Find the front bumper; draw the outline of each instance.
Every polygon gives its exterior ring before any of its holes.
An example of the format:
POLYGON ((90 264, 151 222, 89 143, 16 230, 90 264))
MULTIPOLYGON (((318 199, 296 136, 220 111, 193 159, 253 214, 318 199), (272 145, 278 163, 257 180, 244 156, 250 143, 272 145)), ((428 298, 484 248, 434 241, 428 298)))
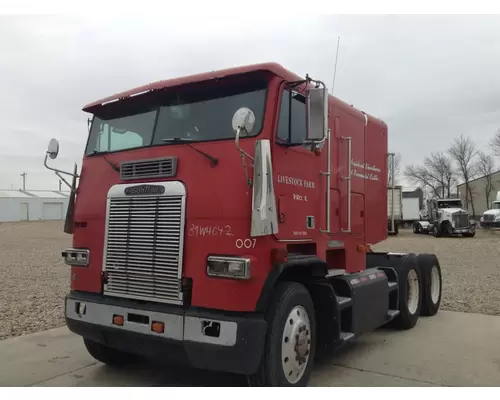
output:
POLYGON ((249 375, 257 372, 264 349, 267 325, 262 316, 248 313, 229 313, 213 310, 184 309, 180 307, 153 303, 144 304, 124 299, 107 297, 97 294, 72 292, 65 298, 65 312, 66 324, 71 331, 83 337, 126 352, 165 362, 182 365, 188 365, 202 369, 237 373, 249 375), (165 328, 163 333, 156 333, 151 330, 152 321, 164 322, 165 328), (113 314, 124 315, 124 326, 112 325, 113 314), (85 312, 82 316, 78 312, 78 303, 85 303, 85 312), (206 323, 212 321, 212 328, 205 329, 206 323))
POLYGON ((457 229, 453 229, 453 233, 456 234, 471 233, 475 231, 475 229, 469 228, 461 228, 457 229))
POLYGON ((497 228, 500 227, 500 221, 480 221, 480 226, 483 227, 493 227, 497 228))

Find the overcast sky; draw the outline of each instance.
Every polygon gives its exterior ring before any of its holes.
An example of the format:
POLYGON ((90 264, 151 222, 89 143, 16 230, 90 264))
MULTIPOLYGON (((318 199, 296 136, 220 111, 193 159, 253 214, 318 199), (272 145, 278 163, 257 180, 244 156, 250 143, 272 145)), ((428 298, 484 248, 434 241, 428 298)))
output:
POLYGON ((21 172, 27 172, 27 189, 57 189, 59 180, 42 166, 47 142, 53 136, 61 143, 60 157, 52 164, 68 170, 76 160, 80 166, 87 134, 86 114, 81 111, 82 106, 93 100, 152 81, 227 67, 273 60, 303 76, 307 73, 331 85, 337 37, 341 37, 335 95, 353 105, 386 121, 389 126, 390 150, 401 153, 403 165, 421 162, 430 151, 446 150, 455 137, 462 133, 473 137, 479 147, 486 149, 490 138, 500 125, 500 16, 326 16, 315 19, 312 14, 298 14, 296 19, 276 23, 275 16, 243 25, 237 19, 221 22, 212 17, 184 19, 159 17, 140 20, 108 18, 90 19, 71 17, 34 16, 26 17, 0 16, 0 106, 2 119, 0 141, 0 189, 21 188, 21 172))

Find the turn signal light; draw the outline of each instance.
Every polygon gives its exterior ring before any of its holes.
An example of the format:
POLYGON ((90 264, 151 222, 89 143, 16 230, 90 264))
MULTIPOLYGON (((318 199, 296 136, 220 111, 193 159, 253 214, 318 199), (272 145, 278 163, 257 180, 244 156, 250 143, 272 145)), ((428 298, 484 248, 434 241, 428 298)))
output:
POLYGON ((357 247, 357 251, 360 253, 367 253, 371 252, 371 248, 370 245, 358 245, 357 247))
POLYGON ((115 315, 117 314, 113 315, 113 319, 112 321, 114 325, 123 326, 124 322, 124 317, 120 315, 115 315))
POLYGON ((164 324, 163 322, 153 321, 151 326, 151 330, 154 332, 159 333, 164 333, 164 324))

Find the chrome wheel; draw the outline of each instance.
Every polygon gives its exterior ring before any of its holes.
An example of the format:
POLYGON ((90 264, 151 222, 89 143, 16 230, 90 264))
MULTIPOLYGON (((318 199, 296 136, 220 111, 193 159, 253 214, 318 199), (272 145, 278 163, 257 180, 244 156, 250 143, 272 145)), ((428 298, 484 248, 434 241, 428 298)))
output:
POLYGON ((308 364, 311 347, 311 327, 309 317, 304 307, 300 306, 295 306, 289 314, 284 327, 282 338, 282 352, 281 350, 283 372, 288 382, 295 385, 302 377, 308 364))
POLYGON ((439 272, 437 266, 433 265, 431 271, 430 277, 431 281, 430 286, 431 295, 431 299, 434 304, 438 304, 437 303, 439 300, 441 285, 439 274, 439 272))
POLYGON ((415 269, 411 269, 408 273, 407 282, 407 302, 408 310, 411 314, 415 314, 418 308, 419 302, 420 290, 419 283, 419 279, 417 273, 415 269))

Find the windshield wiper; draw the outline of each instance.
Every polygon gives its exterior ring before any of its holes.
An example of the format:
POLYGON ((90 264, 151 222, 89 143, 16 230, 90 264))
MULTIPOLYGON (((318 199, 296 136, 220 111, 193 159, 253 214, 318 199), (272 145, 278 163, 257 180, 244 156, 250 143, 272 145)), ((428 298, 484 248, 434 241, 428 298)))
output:
POLYGON ((173 138, 165 138, 161 140, 164 142, 180 142, 178 143, 193 141, 193 139, 188 138, 184 138, 177 137, 173 138))
MULTIPOLYGON (((191 148, 197 152, 201 154, 211 161, 211 163, 212 167, 213 167, 217 166, 219 161, 217 158, 213 157, 206 153, 194 147, 189 143, 187 143, 187 146, 191 148)), ((190 142, 193 140, 189 138, 165 138, 161 141, 166 142, 183 143, 190 142)))
POLYGON ((112 167, 112 169, 116 171, 116 172, 120 172, 120 168, 117 165, 106 158, 105 154, 109 153, 109 151, 99 151, 95 150, 88 154, 88 156, 101 155, 103 155, 104 160, 112 167))

